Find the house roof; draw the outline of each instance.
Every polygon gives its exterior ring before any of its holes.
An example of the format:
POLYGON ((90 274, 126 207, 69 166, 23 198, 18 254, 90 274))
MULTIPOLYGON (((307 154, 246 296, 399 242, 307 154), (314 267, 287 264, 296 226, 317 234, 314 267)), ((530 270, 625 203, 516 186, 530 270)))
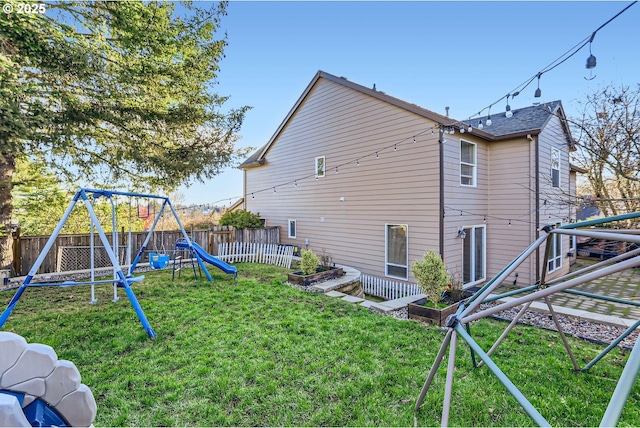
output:
MULTIPOLYGON (((351 82, 343 77, 338 77, 322 71, 318 71, 268 142, 257 150, 242 163, 237 168, 244 169, 260 166, 265 163, 265 156, 271 146, 275 141, 319 79, 322 78, 375 98, 423 117, 445 126, 459 125, 465 123, 473 127, 471 134, 489 141, 497 141, 530 134, 538 135, 552 116, 557 115, 564 119, 564 113, 560 101, 555 101, 530 107, 514 110, 512 118, 507 118, 502 113, 491 116, 492 126, 484 126, 483 131, 474 126, 481 120, 486 123, 487 116, 469 121, 459 121, 388 95, 382 92, 351 82)), ((569 136, 568 127, 565 120, 561 120, 569 136)), ((573 142, 569 137, 569 143, 571 147, 573 142)))
POLYGON ((476 127, 480 119, 484 125, 483 131, 495 136, 508 136, 528 132, 537 133, 543 128, 553 115, 557 113, 561 106, 561 101, 554 101, 538 105, 512 110, 513 116, 508 119, 503 112, 491 116, 492 125, 486 126, 488 116, 484 116, 468 121, 464 122, 476 127))

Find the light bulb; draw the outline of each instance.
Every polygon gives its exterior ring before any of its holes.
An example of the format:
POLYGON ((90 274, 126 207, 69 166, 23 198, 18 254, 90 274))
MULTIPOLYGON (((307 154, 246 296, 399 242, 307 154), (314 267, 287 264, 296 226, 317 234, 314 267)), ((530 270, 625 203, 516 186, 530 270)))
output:
POLYGON ((535 92, 534 97, 538 98, 541 97, 541 92, 540 88, 537 88, 535 92))
POLYGON ((596 58, 595 56, 591 54, 588 58, 586 62, 586 68, 588 69, 592 69, 596 67, 596 58))
POLYGON ((513 115, 510 105, 507 104, 506 109, 505 115, 507 118, 511 118, 513 115))
POLYGON ((469 124, 468 131, 468 132, 472 132, 473 131, 473 127, 470 125, 469 124))
POLYGON ((482 121, 480 120, 478 124, 478 129, 482 130, 484 126, 483 125, 482 121))
POLYGON ((488 116, 488 117, 486 121, 486 126, 491 126, 492 124, 491 116, 488 116))
POLYGON ((460 129, 460 133, 462 133, 462 135, 465 131, 464 126, 461 126, 460 129))

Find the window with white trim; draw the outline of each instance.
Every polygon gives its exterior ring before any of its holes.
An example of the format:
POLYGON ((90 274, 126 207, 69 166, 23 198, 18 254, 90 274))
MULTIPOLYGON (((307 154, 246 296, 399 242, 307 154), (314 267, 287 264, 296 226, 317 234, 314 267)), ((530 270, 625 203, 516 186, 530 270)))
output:
POLYGON ((325 156, 320 156, 322 157, 316 157, 315 160, 315 176, 316 178, 320 178, 325 177, 325 156))
POLYGON ((486 260, 485 256, 486 250, 486 227, 483 225, 463 228, 464 232, 463 245, 463 285, 468 286, 481 282, 486 279, 486 260))
POLYGON ((385 227, 385 243, 386 247, 385 258, 385 276, 406 280, 408 277, 408 225, 394 224, 387 224, 385 227))
MULTIPOLYGON (((553 233, 547 241, 547 245, 551 245, 550 246, 549 256, 547 262, 548 263, 547 270, 550 273, 562 267, 562 235, 557 233, 553 233)), ((561 224, 557 222, 556 227, 560 226, 561 224)))
POLYGON ((476 186, 476 175, 477 153, 477 148, 476 144, 462 140, 461 139, 460 152, 460 184, 466 186, 476 186))
POLYGON ((296 220, 292 219, 289 219, 288 222, 288 238, 296 238, 296 231, 297 227, 296 220))
POLYGON ((551 150, 551 179, 552 187, 556 188, 560 187, 561 180, 560 171, 560 150, 556 148, 552 147, 551 150))

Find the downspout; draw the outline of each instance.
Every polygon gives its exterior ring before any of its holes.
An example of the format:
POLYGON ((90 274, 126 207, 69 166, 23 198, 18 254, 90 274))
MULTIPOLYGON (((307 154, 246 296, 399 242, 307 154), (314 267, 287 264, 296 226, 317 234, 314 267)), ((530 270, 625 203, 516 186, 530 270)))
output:
POLYGON ((441 123, 439 126, 439 140, 438 138, 439 146, 439 202, 440 208, 439 231, 439 250, 442 260, 444 260, 444 232, 445 202, 444 170, 444 127, 441 123))
MULTIPOLYGON (((536 135, 535 140, 535 170, 536 168, 535 177, 535 221, 536 241, 540 236, 539 226, 540 224, 540 174, 539 161, 540 163, 539 155, 539 135, 536 135)), ((540 281, 540 248, 538 247, 535 254, 535 264, 536 282, 540 281)))

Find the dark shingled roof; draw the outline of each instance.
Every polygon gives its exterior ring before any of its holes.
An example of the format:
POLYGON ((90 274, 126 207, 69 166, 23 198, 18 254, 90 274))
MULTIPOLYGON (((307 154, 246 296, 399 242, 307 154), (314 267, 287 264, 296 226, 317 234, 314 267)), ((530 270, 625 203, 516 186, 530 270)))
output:
POLYGON ((548 103, 512 110, 513 116, 508 119, 503 111, 491 115, 492 124, 488 127, 486 123, 488 116, 482 117, 464 122, 476 128, 481 119, 484 126, 483 131, 496 137, 506 135, 531 131, 540 131, 544 126, 551 116, 555 114, 557 109, 561 105, 561 101, 553 101, 548 103))

